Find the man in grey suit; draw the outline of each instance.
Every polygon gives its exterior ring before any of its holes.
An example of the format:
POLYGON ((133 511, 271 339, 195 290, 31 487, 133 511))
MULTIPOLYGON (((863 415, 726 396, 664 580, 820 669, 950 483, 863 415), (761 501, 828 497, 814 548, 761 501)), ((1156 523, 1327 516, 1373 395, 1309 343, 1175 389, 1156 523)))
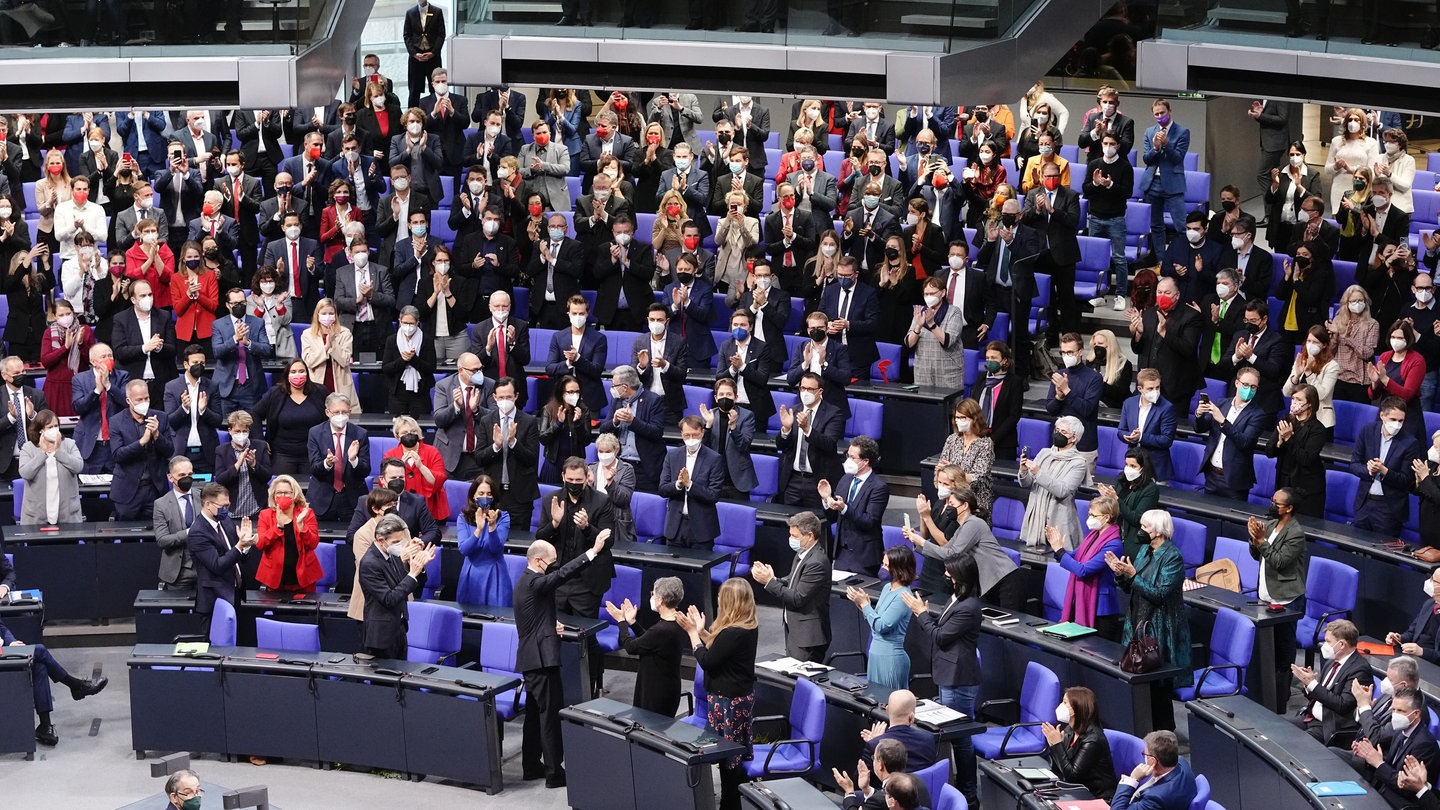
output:
POLYGON ((370 253, 366 240, 356 237, 349 246, 350 262, 337 268, 335 301, 341 324, 353 332, 355 352, 380 352, 388 335, 392 309, 395 305, 390 273, 387 267, 370 263, 370 253))
POLYGON ((703 401, 699 407, 700 417, 705 423, 704 445, 719 453, 723 461, 722 469, 723 481, 720 492, 723 499, 747 500, 750 492, 759 484, 749 452, 755 430, 755 415, 749 410, 737 403, 736 382, 725 376, 714 383, 715 410, 710 409, 703 401))
POLYGON ((433 396, 433 416, 436 428, 435 444, 441 455, 449 478, 453 480, 470 480, 482 472, 477 451, 491 437, 483 432, 481 426, 483 417, 489 413, 494 384, 481 374, 481 360, 474 353, 464 352, 457 359, 457 372, 438 381, 433 396))
POLYGON ((154 500, 152 517, 157 542, 162 554, 159 569, 159 590, 192 590, 195 586, 196 574, 188 549, 187 540, 190 527, 199 511, 198 493, 192 492, 193 480, 193 464, 184 456, 173 456, 169 463, 167 477, 173 489, 154 500))
POLYGON ((698 153, 702 145, 695 128, 697 123, 702 121, 702 114, 697 95, 690 93, 672 93, 659 94, 652 100, 648 122, 659 122, 664 130, 665 142, 673 151, 680 142, 689 144, 691 151, 698 153))
POLYGON ((824 527, 816 513, 805 511, 791 516, 788 521, 791 547, 797 554, 789 575, 778 578, 769 564, 757 562, 752 565, 752 577, 770 594, 779 598, 785 611, 786 654, 801 661, 822 662, 831 640, 829 606, 831 575, 831 563, 819 541, 825 534, 824 527))
POLYGON ((818 224, 829 223, 839 197, 837 182, 834 176, 823 170, 819 157, 812 144, 800 144, 797 148, 800 165, 800 170, 788 174, 785 180, 794 186, 797 200, 797 207, 803 208, 807 202, 812 215, 818 224))
POLYGON ((520 174, 528 189, 541 192, 552 211, 570 211, 573 205, 565 179, 570 170, 570 154, 563 141, 553 137, 549 124, 538 119, 532 126, 533 142, 522 147, 517 158, 520 166, 520 174))
POLYGON ((109 248, 113 251, 122 253, 129 250, 136 238, 134 233, 138 222, 142 219, 154 220, 158 225, 159 242, 169 244, 169 223, 164 215, 164 211, 154 208, 155 192, 150 183, 142 181, 135 185, 133 192, 133 205, 118 212, 115 216, 115 243, 109 248))

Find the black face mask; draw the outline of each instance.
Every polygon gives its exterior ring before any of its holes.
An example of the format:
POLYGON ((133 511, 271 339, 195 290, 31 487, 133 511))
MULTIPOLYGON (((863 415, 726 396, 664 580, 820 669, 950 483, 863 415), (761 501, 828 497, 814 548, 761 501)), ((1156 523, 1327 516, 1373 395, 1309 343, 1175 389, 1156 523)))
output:
POLYGON ((1008 228, 1014 227, 1018 221, 1018 214, 1012 213, 1002 213, 1000 219, 1002 225, 1008 228))
POLYGON ((822 327, 814 327, 809 330, 808 335, 811 340, 818 343, 824 341, 826 337, 826 330, 822 327))
POLYGON ((343 123, 347 126, 354 126, 357 119, 355 115, 351 114, 346 114, 343 119, 343 123))
POLYGON ((883 172, 883 167, 876 165, 871 165, 868 170, 870 175, 875 177, 879 177, 883 172))
POLYGON ((1278 520, 1281 517, 1280 508, 1272 504, 1267 511, 1267 518, 1278 520))
POLYGON ((566 493, 571 497, 577 499, 581 497, 584 493, 586 488, 586 484, 582 482, 566 482, 565 487, 566 493))
POLYGON ((724 145, 730 143, 732 139, 732 134, 723 132, 721 133, 717 133, 717 140, 719 144, 724 145))
POLYGON ((1261 325, 1247 322, 1244 326, 1247 332, 1252 335, 1258 334, 1261 330, 1261 325))
POLYGON ((727 397, 723 397, 716 400, 716 406, 719 410, 728 412, 734 408, 735 404, 735 399, 727 397))
POLYGON ((1294 260, 1295 266, 1302 269, 1306 269, 1311 265, 1311 261, 1310 257, 1304 256, 1297 256, 1294 260))
POLYGON ((220 250, 213 248, 212 249, 208 249, 204 252, 205 258, 213 260, 218 260, 220 256, 220 250))
POLYGON ((884 249, 884 254, 886 258, 893 261, 900 258, 900 253, 899 249, 892 247, 888 247, 884 249))
POLYGON ((1068 437, 1058 431, 1053 431, 1051 437, 1052 445, 1056 448, 1063 448, 1069 445, 1070 441, 1068 437))
POLYGON ((683 286, 692 284, 695 278, 694 273, 677 273, 677 282, 683 286))
POLYGON ((414 434, 406 434, 400 438, 400 444, 407 448, 412 448, 418 445, 420 439, 418 435, 414 434))
POLYGON ((242 318, 245 313, 245 304, 241 302, 231 304, 229 310, 232 316, 236 318, 242 318))
POLYGON ((201 378, 205 371, 205 367, 203 363, 193 363, 188 368, 188 372, 190 376, 196 379, 201 378))
POLYGON ((1107 357, 1108 347, 1094 347, 1092 350, 1094 355, 1095 361, 1098 364, 1105 364, 1107 357))
POLYGON ((282 186, 276 186, 275 191, 277 195, 286 195, 290 193, 292 189, 292 186, 288 185, 282 186))
POLYGON ((398 494, 405 492, 405 483, 404 479, 392 479, 385 484, 389 490, 398 494))
POLYGON ((1234 211, 1237 205, 1236 201, 1230 200, 1224 200, 1221 204, 1224 211, 1228 213, 1234 211))
POLYGON ((189 492, 193 485, 193 477, 189 475, 181 477, 175 481, 175 488, 180 492, 185 493, 189 492))
POLYGON ((184 262, 185 268, 193 270, 198 269, 202 262, 198 259, 186 259, 184 262))

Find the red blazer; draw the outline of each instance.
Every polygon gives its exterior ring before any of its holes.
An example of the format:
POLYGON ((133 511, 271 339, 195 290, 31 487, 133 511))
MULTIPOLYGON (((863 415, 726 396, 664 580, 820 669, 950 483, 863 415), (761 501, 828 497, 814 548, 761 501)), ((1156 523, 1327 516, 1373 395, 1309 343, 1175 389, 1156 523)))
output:
MULTIPOLYGON (((332 262, 337 254, 344 250, 345 246, 344 235, 341 230, 335 205, 331 203, 322 210, 320 228, 320 240, 324 248, 324 260, 327 264, 332 262)), ((351 219, 355 221, 363 221, 360 210, 354 207, 353 200, 350 207, 351 213, 351 219)))
MULTIPOLYGON (((433 484, 426 481, 423 475, 407 463, 406 474, 406 490, 419 495, 425 498, 427 507, 437 521, 444 522, 450 515, 450 508, 445 490, 447 478, 444 461, 438 449, 422 441, 416 448, 422 464, 430 469, 435 479, 433 484)), ((385 453, 381 459, 390 458, 403 459, 404 447, 397 445, 385 453)))
MULTIPOLYGON (((272 589, 279 589, 283 572, 285 546, 282 532, 276 521, 275 508, 264 508, 259 515, 256 546, 263 552, 255 577, 260 583, 272 589)), ((310 591, 322 575, 322 568, 315 550, 319 543, 318 525, 314 512, 307 508, 295 516, 297 544, 300 556, 296 564, 296 576, 299 590, 310 591)))
POLYGON ((172 305, 169 283, 175 269, 175 260, 169 245, 162 242, 159 246, 159 254, 163 267, 163 271, 158 271, 152 267, 142 275, 139 269, 147 259, 141 243, 136 241, 126 253, 126 269, 125 276, 133 280, 145 280, 151 285, 155 307, 169 309, 172 305))
MULTIPOLYGON (((1395 396, 1411 404, 1419 395, 1422 381, 1426 373, 1425 361, 1418 351, 1411 349, 1401 363, 1399 380, 1392 378, 1382 387, 1370 386, 1370 395, 1373 401, 1388 395, 1395 396)), ((1393 351, 1386 351, 1379 355, 1378 362, 1388 365, 1392 358, 1393 351)))
POLYGON ((203 339, 210 339, 218 300, 218 282, 215 272, 204 271, 199 274, 199 293, 197 299, 191 300, 187 292, 188 282, 183 273, 175 273, 170 287, 176 292, 173 298, 176 318, 175 333, 179 342, 183 344, 194 334, 203 339))

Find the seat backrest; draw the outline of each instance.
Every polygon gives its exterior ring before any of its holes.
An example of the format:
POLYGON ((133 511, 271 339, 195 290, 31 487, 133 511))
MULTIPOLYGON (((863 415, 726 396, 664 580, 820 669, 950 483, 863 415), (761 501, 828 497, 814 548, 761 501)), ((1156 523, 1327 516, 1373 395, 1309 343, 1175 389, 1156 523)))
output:
POLYGON ((704 685, 704 673, 703 668, 697 661, 695 668, 692 691, 694 702, 694 706, 691 717, 701 721, 708 720, 707 704, 708 700, 708 695, 704 685))
POLYGON ((450 507, 450 514, 445 522, 450 525, 456 524, 465 505, 471 481, 460 479, 446 479, 444 489, 447 501, 450 507))
POLYGON ((1122 731, 1105 728, 1104 733, 1109 744, 1114 772, 1117 777, 1131 773, 1135 766, 1144 760, 1144 744, 1143 739, 1122 731))
POLYGON ((943 785, 939 794, 931 793, 934 804, 934 810, 968 810, 968 803, 959 789, 953 785, 948 783, 943 785))
POLYGON ((699 415, 699 407, 702 403, 709 407, 713 406, 713 388, 709 387, 685 384, 683 390, 686 402, 685 415, 699 415))
POLYGON ((1062 614, 1064 600, 1070 577, 1069 573, 1060 564, 1046 564, 1042 596, 1042 614, 1045 619, 1054 622, 1058 622, 1062 614))
POLYGON ((1377 420, 1379 411, 1376 406, 1363 403, 1356 403, 1338 399, 1333 402, 1336 417, 1334 435, 1335 443, 1347 446, 1353 446, 1361 428, 1377 420))
POLYGON ((1268 507, 1275 490, 1276 466, 1276 458, 1261 454, 1255 454, 1253 458, 1256 481, 1249 494, 1248 499, 1252 504, 1268 507))
MULTIPOLYGON (((1348 524, 1354 517, 1355 499, 1359 484, 1359 479, 1347 470, 1325 469, 1326 489, 1325 518, 1329 520, 1348 524)), ((1339 423, 1337 418, 1337 433, 1339 428, 1339 423)))
POLYGON ((377 475, 380 470, 384 454, 399 444, 395 437, 371 435, 369 439, 369 449, 371 468, 377 475))
POLYGON ((874 382, 898 382, 902 369, 902 356, 900 344, 881 342, 876 342, 875 345, 880 357, 871 367, 869 374, 870 380, 874 382))
POLYGON ((977 349, 963 349, 963 385, 965 391, 970 391, 979 377, 981 368, 983 367, 984 359, 982 352, 977 349))
POLYGON ((1203 564, 1206 559, 1206 530, 1203 524, 1184 518, 1173 518, 1174 528, 1174 535, 1172 540, 1181 551, 1187 569, 1195 568, 1203 564))
POLYGON ((771 433, 778 433, 780 427, 779 408, 784 407, 794 409, 798 402, 798 395, 794 392, 771 389, 769 393, 772 399, 774 411, 767 423, 767 431, 771 433))
POLYGON ((1050 446, 1049 438, 1053 427, 1049 421, 1030 417, 1023 417, 1018 421, 1017 432, 1018 443, 1021 449, 1029 448, 1029 458, 1034 459, 1042 449, 1050 446))
POLYGON ((488 622, 483 625, 479 655, 479 663, 483 672, 514 672, 518 647, 518 631, 515 625, 501 622, 488 622))
POLYGON ((867 436, 878 441, 881 437, 883 420, 883 403, 875 401, 854 399, 853 397, 848 400, 851 414, 845 425, 845 439, 852 439, 858 436, 867 436))
POLYGON ((320 592, 328 592, 334 585, 336 581, 336 545, 332 542, 321 542, 316 547, 315 552, 322 569, 322 575, 316 584, 316 590, 320 592))
POLYGON ((534 506, 534 513, 531 520, 530 527, 532 532, 538 529, 540 517, 544 510, 544 506, 549 500, 551 496, 559 490, 558 486, 541 483, 539 486, 539 496, 534 506))
POLYGON ((1101 424, 1098 429, 1099 452, 1096 464, 1096 474, 1106 476, 1120 476, 1124 466, 1124 456, 1128 446, 1117 439, 1118 431, 1116 427, 1101 424))
POLYGON ((1023 502, 1013 498, 1003 496, 996 499, 992 507, 992 515, 993 531, 998 538, 1012 540, 1017 539, 1022 525, 1025 506, 1023 502))
POLYGON ((237 627, 236 612, 234 606, 226 600, 216 600, 213 607, 213 611, 209 628, 209 643, 218 646, 232 646, 236 645, 237 627))
POLYGON ((1211 560, 1228 559, 1234 562, 1239 572, 1242 589, 1249 591, 1258 588, 1259 563, 1249 554, 1249 544, 1244 541, 1228 537, 1216 537, 1215 546, 1211 560))
POLYGON ((415 600, 408 605, 409 627, 407 634, 408 653, 407 660, 434 664, 441 663, 460 650, 462 630, 462 614, 458 608, 415 600))
POLYGON ((523 574, 527 566, 527 560, 523 555, 515 554, 505 554, 504 558, 508 573, 513 586, 523 574))
POLYGON ((1204 810, 1210 800, 1211 792, 1209 781, 1205 775, 1196 773, 1194 776, 1197 792, 1190 804, 1190 810, 1204 810))
POLYGON ((1042 722, 1056 723, 1055 708, 1060 703, 1061 691, 1058 677, 1049 668, 1030 660, 1027 665, 1020 698, 1020 722, 1042 722))
POLYGON ((642 542, 651 542, 664 534, 666 506, 665 499, 655 494, 636 491, 632 496, 631 507, 635 522, 636 540, 642 542))
POLYGON ((1191 490, 1204 484, 1201 471, 1203 465, 1205 446, 1199 443, 1184 441, 1175 441, 1171 447, 1172 473, 1172 485, 1183 485, 1191 490))
MULTIPOLYGON (((1245 670, 1251 659, 1254 645, 1255 627, 1253 622, 1236 611, 1222 607, 1217 613, 1210 644, 1211 648, 1210 666, 1223 666, 1238 665, 1240 669, 1238 677, 1240 684, 1244 682, 1245 670)), ((1235 672, 1224 672, 1228 676, 1234 676, 1235 672)))
POLYGON ((1307 616, 1316 619, 1326 613, 1334 611, 1353 611, 1356 602, 1359 576, 1358 570, 1348 565, 1324 558, 1312 556, 1309 561, 1306 592, 1307 598, 1307 616))
POLYGON ((720 535, 715 539, 714 550, 718 553, 739 553, 738 563, 746 564, 750 563, 750 555, 755 543, 757 520, 757 511, 755 507, 722 501, 716 504, 720 530, 720 535))
POLYGON ((780 460, 776 456, 751 453, 751 459, 756 473, 757 485, 750 491, 750 500, 757 502, 767 502, 778 490, 778 473, 780 460))
POLYGON ((628 599, 636 606, 643 606, 649 599, 642 600, 642 572, 633 566, 625 565, 615 565, 616 573, 609 588, 603 598, 596 618, 609 622, 610 618, 604 607, 605 602, 610 602, 618 606, 628 599))
POLYGON ((792 738, 812 740, 817 744, 813 746, 812 769, 819 766, 820 742, 824 736, 826 704, 823 693, 819 686, 807 679, 801 678, 796 681, 796 687, 793 695, 790 716, 792 738))
POLYGON ((942 758, 930 766, 915 772, 914 775, 918 776, 925 785, 932 799, 940 795, 944 787, 948 784, 950 776, 950 762, 948 758, 942 758))

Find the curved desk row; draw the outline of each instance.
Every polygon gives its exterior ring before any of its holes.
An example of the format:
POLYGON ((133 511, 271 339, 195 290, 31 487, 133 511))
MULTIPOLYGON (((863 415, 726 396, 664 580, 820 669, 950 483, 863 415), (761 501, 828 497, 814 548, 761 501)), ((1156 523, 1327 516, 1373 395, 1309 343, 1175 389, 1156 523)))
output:
POLYGON ((383 660, 370 667, 355 664, 347 654, 279 652, 277 659, 263 659, 259 649, 212 647, 205 656, 176 656, 173 645, 137 645, 128 661, 133 748, 140 759, 146 751, 195 751, 241 756, 252 755, 393 770, 457 780, 497 793, 503 789, 499 730, 494 695, 520 686, 520 680, 467 669, 383 660))

